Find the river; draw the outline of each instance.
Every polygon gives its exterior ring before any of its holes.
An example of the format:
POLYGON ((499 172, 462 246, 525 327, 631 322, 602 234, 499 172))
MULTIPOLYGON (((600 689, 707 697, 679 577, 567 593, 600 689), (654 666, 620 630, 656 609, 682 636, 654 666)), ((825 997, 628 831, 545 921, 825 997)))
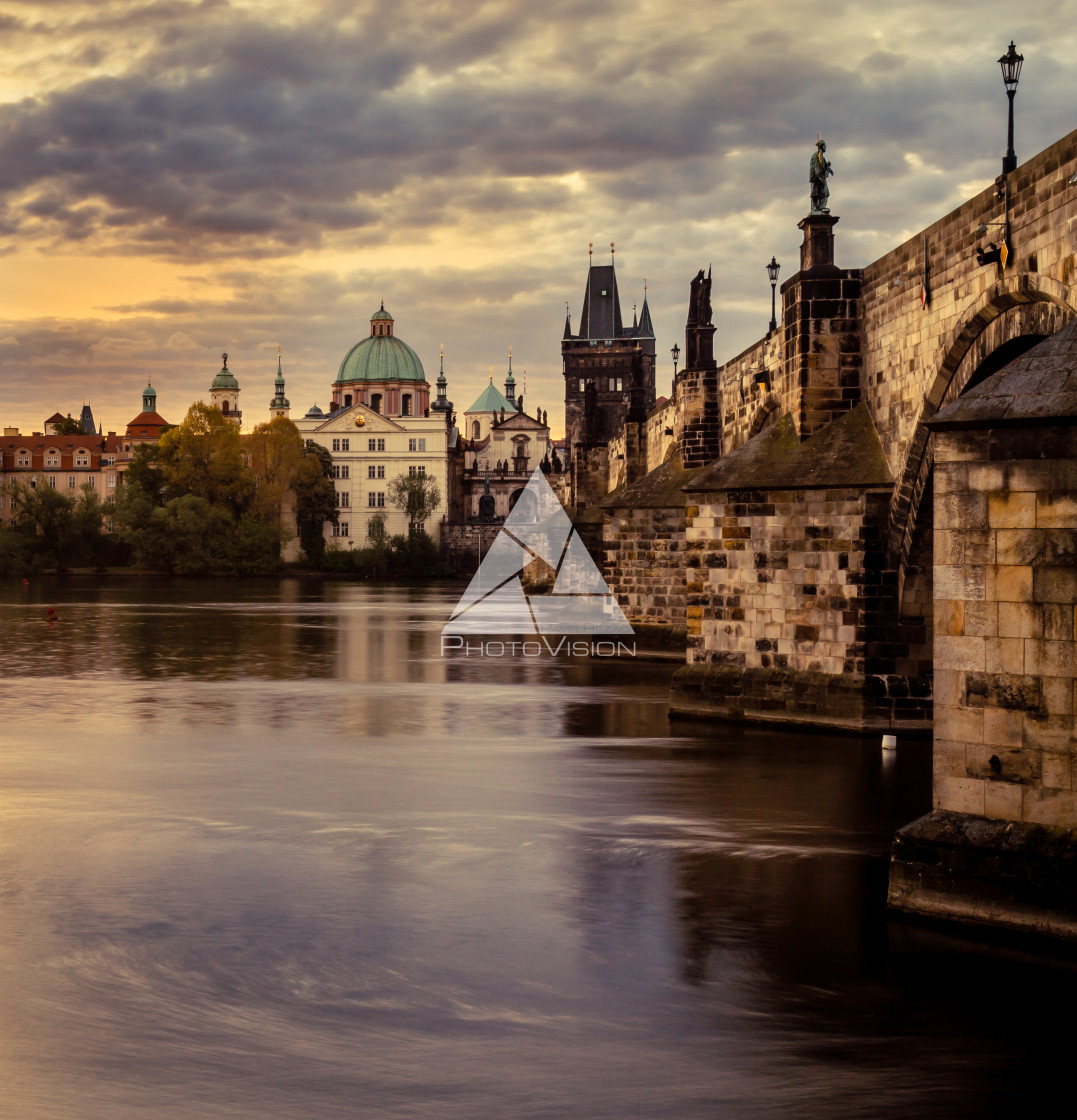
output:
POLYGON ((1073 1033, 1051 1023, 1052 1009, 1073 1007, 1073 974, 888 921, 885 903, 888 846, 894 829, 930 808, 930 743, 907 740, 885 755, 874 740, 668 721, 665 704, 671 667, 627 658, 443 658, 438 636, 460 588, 390 589, 323 581, 180 581, 74 578, 0 585, 0 1115, 11 1120, 174 1118, 530 1118, 947 1117, 1037 1114, 1039 1095, 1067 1084, 1073 1033))

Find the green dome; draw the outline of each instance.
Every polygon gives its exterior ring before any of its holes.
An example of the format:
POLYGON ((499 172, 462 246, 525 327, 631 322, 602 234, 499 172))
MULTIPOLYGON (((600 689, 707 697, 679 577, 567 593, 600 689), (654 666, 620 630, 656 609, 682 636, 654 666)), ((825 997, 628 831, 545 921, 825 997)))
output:
POLYGON ((404 381, 425 382, 426 378, 421 361, 413 350, 397 337, 390 335, 365 337, 351 349, 341 363, 337 377, 337 382, 388 381, 404 381))
POLYGON ((384 304, 382 304, 379 310, 371 317, 371 321, 393 321, 393 317, 384 308, 384 304))
POLYGON ((211 385, 211 390, 239 390, 238 382, 227 366, 227 362, 228 354, 222 355, 223 362, 221 370, 214 379, 211 385))

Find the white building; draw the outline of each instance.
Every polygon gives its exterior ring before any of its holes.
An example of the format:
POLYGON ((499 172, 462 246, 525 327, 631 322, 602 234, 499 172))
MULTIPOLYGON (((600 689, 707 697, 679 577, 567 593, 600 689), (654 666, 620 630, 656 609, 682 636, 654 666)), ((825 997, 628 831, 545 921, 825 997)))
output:
POLYGON ((316 406, 295 422, 302 435, 326 448, 332 457, 340 525, 327 527, 327 537, 353 548, 367 545, 370 517, 384 514, 386 530, 391 535, 408 533, 408 516, 390 503, 389 484, 398 475, 423 474, 436 480, 440 496, 439 507, 424 525, 427 533, 437 542, 449 499, 448 454, 453 432, 450 428, 451 403, 445 400, 445 374, 438 377, 438 398, 430 404, 430 387, 417 354, 395 334, 393 317, 382 306, 371 319, 370 334, 351 348, 344 358, 332 387, 332 405, 327 415, 316 406))

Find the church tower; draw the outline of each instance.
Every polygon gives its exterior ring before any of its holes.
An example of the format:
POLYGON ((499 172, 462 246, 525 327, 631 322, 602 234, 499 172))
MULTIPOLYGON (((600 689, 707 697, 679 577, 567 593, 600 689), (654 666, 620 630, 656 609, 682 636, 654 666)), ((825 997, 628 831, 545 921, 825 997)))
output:
POLYGON ((270 411, 273 418, 281 417, 288 418, 290 407, 290 403, 285 396, 285 383, 281 366, 280 348, 278 348, 278 368, 275 383, 275 394, 270 403, 270 411))
POLYGON ((239 426, 241 422, 242 414, 239 408, 238 399, 240 388, 237 380, 227 366, 228 356, 226 352, 222 356, 222 367, 211 384, 210 391, 211 403, 220 409, 223 414, 239 426))
POLYGON ((645 292, 641 316, 628 327, 623 326, 612 246, 610 264, 596 266, 590 260, 578 333, 572 333, 570 316, 566 316, 562 345, 563 371, 565 379, 566 451, 571 465, 577 448, 606 444, 621 433, 631 407, 633 418, 650 410, 655 403, 655 338, 645 292))

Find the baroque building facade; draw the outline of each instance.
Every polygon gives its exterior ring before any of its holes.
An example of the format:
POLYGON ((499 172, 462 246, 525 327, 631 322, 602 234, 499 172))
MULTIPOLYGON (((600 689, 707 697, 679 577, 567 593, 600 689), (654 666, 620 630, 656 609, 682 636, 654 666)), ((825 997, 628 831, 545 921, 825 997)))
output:
MULTIPOLYGON (((423 528, 435 541, 439 541, 441 524, 454 498, 448 462, 455 440, 451 404, 447 399, 443 364, 438 378, 437 399, 431 404, 430 386, 417 353, 395 334, 395 320, 382 304, 370 319, 370 332, 347 352, 332 383, 330 411, 326 414, 316 405, 295 422, 302 435, 324 447, 332 457, 339 525, 326 527, 326 537, 346 547, 363 547, 367 544, 372 517, 381 517, 390 536, 409 532, 407 515, 391 504, 389 484, 400 475, 422 475, 436 482, 441 500, 423 528)), ((277 396, 286 403, 283 378, 278 367, 277 396)))

